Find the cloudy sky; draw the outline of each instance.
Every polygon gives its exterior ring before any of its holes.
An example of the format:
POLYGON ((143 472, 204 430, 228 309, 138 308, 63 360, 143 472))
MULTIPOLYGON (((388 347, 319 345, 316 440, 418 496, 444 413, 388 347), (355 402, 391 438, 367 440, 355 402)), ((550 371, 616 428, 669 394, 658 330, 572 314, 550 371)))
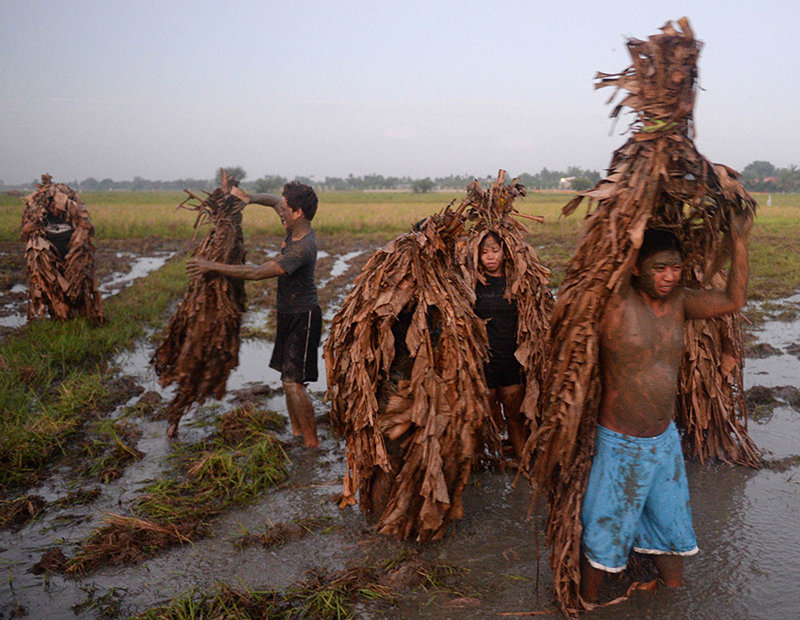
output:
POLYGON ((403 2, 363 1, 158 1, 0 0, 0 180, 10 185, 30 182, 46 172, 61 182, 94 178, 170 180, 181 178, 211 178, 219 166, 242 166, 251 180, 267 174, 314 177, 371 174, 420 177, 459 174, 483 176, 504 168, 512 174, 577 166, 603 171, 629 122, 626 118, 612 130, 608 91, 592 88, 595 71, 618 72, 630 64, 624 42, 629 37, 647 38, 668 20, 688 15, 697 37, 703 41, 696 119, 698 148, 710 159, 739 169, 760 158, 782 167, 800 163, 800 4, 799 0, 650 2, 644 0, 478 1, 408 0, 403 2))

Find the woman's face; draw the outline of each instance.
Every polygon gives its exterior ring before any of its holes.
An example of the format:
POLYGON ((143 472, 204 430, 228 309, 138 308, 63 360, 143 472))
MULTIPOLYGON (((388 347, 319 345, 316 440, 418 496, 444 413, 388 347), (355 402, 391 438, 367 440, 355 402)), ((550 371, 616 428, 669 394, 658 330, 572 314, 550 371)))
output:
POLYGON ((487 235, 480 244, 480 262, 486 274, 490 276, 497 276, 502 275, 502 271, 504 258, 503 250, 501 244, 491 235, 487 235))

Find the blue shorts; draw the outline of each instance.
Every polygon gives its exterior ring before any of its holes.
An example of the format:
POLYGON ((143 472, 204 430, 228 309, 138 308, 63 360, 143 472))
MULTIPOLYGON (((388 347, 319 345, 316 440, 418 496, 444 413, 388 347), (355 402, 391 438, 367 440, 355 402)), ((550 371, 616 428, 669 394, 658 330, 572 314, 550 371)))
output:
POLYGON ((622 434, 598 425, 595 443, 595 452, 581 512, 583 531, 581 540, 583 552, 593 567, 610 572, 619 572, 625 569, 631 549, 641 553, 690 555, 698 552, 692 524, 688 487, 679 435, 672 421, 666 431, 656 437, 635 437, 622 434))

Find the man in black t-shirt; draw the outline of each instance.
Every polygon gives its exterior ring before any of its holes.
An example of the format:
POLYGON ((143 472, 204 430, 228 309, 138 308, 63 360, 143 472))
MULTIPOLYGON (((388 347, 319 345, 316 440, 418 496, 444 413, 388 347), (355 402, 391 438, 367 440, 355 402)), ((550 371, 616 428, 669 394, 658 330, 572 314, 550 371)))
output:
POLYGON ((289 415, 295 437, 302 437, 305 446, 311 448, 319 447, 313 408, 304 384, 318 379, 317 352, 321 336, 321 315, 314 278, 317 253, 316 235, 310 224, 316 212, 318 200, 313 188, 293 181, 283 188, 283 198, 269 194, 255 194, 248 197, 250 202, 273 207, 279 215, 287 233, 281 248, 280 256, 259 266, 231 265, 195 258, 187 262, 187 271, 191 277, 212 272, 235 278, 255 280, 277 277, 277 332, 270 367, 280 371, 289 415))

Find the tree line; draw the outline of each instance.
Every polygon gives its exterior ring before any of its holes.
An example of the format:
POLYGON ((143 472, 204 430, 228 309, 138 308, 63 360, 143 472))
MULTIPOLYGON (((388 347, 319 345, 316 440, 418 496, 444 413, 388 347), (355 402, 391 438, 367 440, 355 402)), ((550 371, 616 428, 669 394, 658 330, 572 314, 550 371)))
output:
MULTIPOLYGON (((370 174, 358 176, 350 174, 346 177, 326 177, 317 180, 312 176, 297 176, 290 178, 275 174, 268 174, 254 180, 249 180, 246 172, 241 166, 225 167, 227 174, 239 180, 241 187, 250 192, 278 193, 288 181, 297 181, 313 186, 319 191, 368 191, 372 190, 426 192, 437 190, 462 190, 476 177, 484 186, 494 180, 494 175, 477 176, 467 174, 420 178, 389 176, 370 174)), ((108 178, 100 180, 90 177, 81 181, 60 181, 79 191, 110 191, 117 190, 140 191, 179 191, 186 189, 211 191, 220 184, 219 170, 214 178, 204 179, 187 178, 168 181, 154 181, 135 176, 132 181, 118 181, 108 178)), ((784 168, 777 168, 769 161, 752 161, 742 171, 742 181, 747 190, 757 192, 793 193, 800 192, 800 170, 794 165, 784 168)), ((550 190, 561 189, 581 191, 591 188, 602 178, 598 171, 571 166, 565 170, 550 170, 545 167, 535 174, 525 173, 516 175, 529 190, 550 190)), ((0 190, 32 190, 38 179, 26 186, 6 186, 0 180, 0 190)))

